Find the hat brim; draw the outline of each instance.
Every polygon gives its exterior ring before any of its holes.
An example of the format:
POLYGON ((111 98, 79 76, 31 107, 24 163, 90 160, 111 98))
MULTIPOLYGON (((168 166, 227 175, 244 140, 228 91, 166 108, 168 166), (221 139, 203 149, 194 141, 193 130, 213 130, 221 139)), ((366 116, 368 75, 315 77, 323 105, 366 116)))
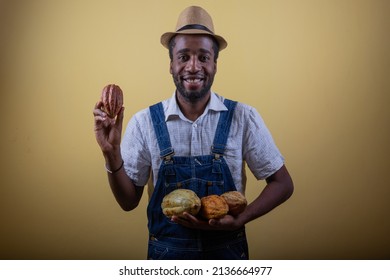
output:
POLYGON ((213 34, 203 30, 195 29, 188 29, 183 31, 175 32, 167 32, 162 35, 160 41, 163 46, 169 49, 169 43, 172 38, 173 37, 178 34, 197 35, 206 35, 214 37, 217 41, 219 45, 219 49, 220 51, 226 48, 227 44, 226 40, 222 37, 218 35, 213 34))

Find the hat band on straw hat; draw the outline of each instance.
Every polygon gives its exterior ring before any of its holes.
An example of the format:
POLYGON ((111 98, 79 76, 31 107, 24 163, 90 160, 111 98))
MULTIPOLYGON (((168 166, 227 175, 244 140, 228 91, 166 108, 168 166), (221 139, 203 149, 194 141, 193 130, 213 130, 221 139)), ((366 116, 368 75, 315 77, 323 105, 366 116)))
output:
POLYGON ((186 25, 177 30, 176 32, 179 32, 184 30, 193 29, 197 29, 206 31, 212 34, 214 34, 211 30, 206 27, 206 26, 198 24, 189 24, 187 25, 186 25))

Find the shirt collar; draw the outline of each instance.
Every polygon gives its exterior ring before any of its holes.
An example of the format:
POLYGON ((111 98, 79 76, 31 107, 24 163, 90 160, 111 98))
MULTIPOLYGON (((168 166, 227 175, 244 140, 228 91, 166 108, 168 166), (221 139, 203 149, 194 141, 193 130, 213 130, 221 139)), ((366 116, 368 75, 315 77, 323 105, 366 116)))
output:
MULTIPOLYGON (((177 103, 176 96, 176 92, 174 92, 172 96, 169 100, 168 102, 168 106, 165 112, 165 121, 167 121, 172 117, 178 117, 183 118, 184 116, 180 109, 179 105, 177 103)), ((209 110, 212 110, 217 112, 222 111, 226 111, 228 110, 221 99, 223 99, 215 93, 211 92, 210 100, 207 105, 203 114, 207 114, 209 110)))

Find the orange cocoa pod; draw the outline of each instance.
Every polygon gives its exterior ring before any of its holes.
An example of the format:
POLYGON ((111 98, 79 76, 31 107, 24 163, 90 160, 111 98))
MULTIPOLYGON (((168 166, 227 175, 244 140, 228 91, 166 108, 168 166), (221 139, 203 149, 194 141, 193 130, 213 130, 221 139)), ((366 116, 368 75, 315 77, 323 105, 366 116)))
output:
POLYGON ((217 195, 210 195, 202 198, 201 199, 201 204, 200 215, 205 218, 208 219, 218 219, 222 218, 227 214, 229 209, 227 203, 221 196, 217 195))
POLYGON ((101 96, 101 100, 103 104, 102 110, 107 113, 107 115, 111 118, 115 118, 119 112, 123 105, 123 93, 119 86, 114 84, 110 84, 106 86, 103 89, 101 96))

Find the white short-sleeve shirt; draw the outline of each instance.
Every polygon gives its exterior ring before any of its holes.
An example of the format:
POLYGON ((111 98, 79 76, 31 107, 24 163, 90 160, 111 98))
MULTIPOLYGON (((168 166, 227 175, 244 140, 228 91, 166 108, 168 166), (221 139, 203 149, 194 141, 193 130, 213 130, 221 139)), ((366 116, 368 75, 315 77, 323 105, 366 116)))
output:
MULTIPOLYGON (((262 118, 254 108, 245 104, 238 102, 234 113, 224 156, 229 168, 238 191, 245 193, 246 182, 245 163, 257 179, 264 179, 273 174, 283 166, 284 160, 262 118)), ((188 120, 182 113, 176 101, 175 94, 169 99, 162 101, 165 114, 165 118, 169 133, 172 146, 177 156, 194 156, 210 154, 219 117, 219 113, 227 109, 223 103, 224 98, 212 92, 210 100, 203 114, 195 121, 188 120)), ((147 184, 150 177, 152 175, 153 188, 157 181, 158 171, 161 163, 160 152, 148 107, 133 116, 127 126, 121 145, 121 151, 124 162, 125 171, 130 178, 137 186, 143 186, 147 184)))

